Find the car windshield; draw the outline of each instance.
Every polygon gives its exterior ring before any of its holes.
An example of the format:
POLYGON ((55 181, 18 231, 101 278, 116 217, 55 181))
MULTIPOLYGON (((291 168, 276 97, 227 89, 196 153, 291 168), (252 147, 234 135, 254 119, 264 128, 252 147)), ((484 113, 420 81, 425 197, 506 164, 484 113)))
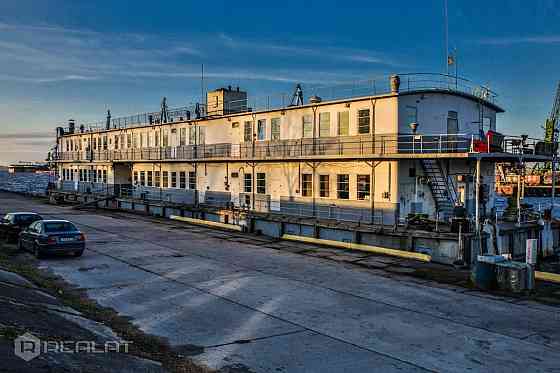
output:
POLYGON ((68 222, 46 222, 48 223, 44 223, 44 231, 48 233, 51 232, 60 232, 73 231, 77 231, 77 229, 72 223, 68 222))

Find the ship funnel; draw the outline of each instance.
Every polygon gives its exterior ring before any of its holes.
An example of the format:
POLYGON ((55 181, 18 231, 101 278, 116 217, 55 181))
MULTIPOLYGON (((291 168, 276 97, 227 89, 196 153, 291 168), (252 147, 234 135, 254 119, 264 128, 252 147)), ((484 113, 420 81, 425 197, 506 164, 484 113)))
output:
POLYGON ((391 93, 397 93, 399 92, 400 84, 400 79, 399 75, 391 75, 390 79, 391 93))

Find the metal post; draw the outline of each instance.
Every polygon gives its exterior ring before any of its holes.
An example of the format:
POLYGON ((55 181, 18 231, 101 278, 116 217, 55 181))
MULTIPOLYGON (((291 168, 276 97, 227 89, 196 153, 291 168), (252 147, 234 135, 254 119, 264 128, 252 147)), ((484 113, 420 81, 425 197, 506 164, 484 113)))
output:
POLYGON ((316 200, 315 193, 316 173, 316 169, 317 165, 314 161, 312 164, 312 203, 313 217, 316 218, 316 200))
POLYGON ((375 200, 374 202, 375 194, 375 162, 373 161, 372 160, 371 167, 370 189, 371 209, 371 225, 375 224, 375 200))
POLYGON ((521 209, 520 205, 521 197, 521 169, 520 169, 517 176, 517 224, 520 225, 521 223, 521 209))
POLYGON ((254 163, 250 166, 252 166, 252 183, 251 187, 252 191, 252 210, 254 213, 255 209, 255 187, 256 189, 255 180, 255 168, 256 164, 254 163))
POLYGON ((553 142, 553 154, 551 164, 552 183, 551 188, 552 186, 551 197, 551 208, 553 211, 555 203, 555 198, 556 178, 556 169, 555 171, 556 165, 556 146, 557 142, 553 142))
POLYGON ((475 220, 476 232, 479 237, 479 242, 480 240, 480 210, 479 206, 480 194, 480 179, 481 159, 477 157, 476 164, 476 173, 475 196, 475 220))

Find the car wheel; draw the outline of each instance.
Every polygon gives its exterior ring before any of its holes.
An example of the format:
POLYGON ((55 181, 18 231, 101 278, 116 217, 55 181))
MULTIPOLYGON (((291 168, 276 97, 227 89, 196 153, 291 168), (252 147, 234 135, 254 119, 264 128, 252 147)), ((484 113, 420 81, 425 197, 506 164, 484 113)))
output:
POLYGON ((84 250, 82 250, 74 252, 74 256, 77 257, 81 257, 83 254, 84 250))
POLYGON ((36 258, 39 259, 43 258, 44 256, 41 252, 37 244, 34 244, 34 249, 33 251, 36 258))

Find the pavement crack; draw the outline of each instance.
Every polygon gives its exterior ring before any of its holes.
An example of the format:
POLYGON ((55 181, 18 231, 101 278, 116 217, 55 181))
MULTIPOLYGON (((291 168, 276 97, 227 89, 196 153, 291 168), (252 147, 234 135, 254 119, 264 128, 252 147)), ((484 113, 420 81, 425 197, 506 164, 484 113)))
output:
POLYGON ((230 342, 219 344, 207 346, 203 347, 206 349, 215 348, 231 345, 240 344, 245 344, 252 343, 258 341, 270 339, 280 337, 296 334, 305 332, 309 331, 305 329, 300 329, 302 330, 297 330, 288 332, 275 334, 267 336, 259 337, 248 339, 243 339, 237 340, 230 342))

